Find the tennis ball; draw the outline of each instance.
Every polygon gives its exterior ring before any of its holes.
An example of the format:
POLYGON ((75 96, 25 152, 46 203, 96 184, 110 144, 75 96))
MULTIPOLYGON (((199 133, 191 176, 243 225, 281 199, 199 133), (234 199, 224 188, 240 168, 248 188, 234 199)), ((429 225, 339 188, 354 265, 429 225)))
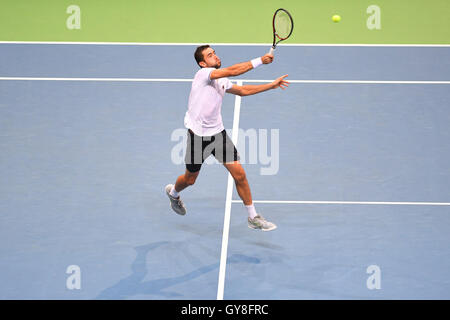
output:
POLYGON ((334 22, 339 22, 341 19, 342 18, 338 15, 333 15, 332 20, 334 22))

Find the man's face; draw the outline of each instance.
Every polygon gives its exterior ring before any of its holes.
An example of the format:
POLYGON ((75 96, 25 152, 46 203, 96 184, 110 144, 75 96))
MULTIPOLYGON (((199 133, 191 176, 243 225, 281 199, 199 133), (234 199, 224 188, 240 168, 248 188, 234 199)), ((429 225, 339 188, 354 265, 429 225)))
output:
POLYGON ((215 54, 215 50, 211 48, 206 48, 208 49, 203 50, 202 54, 203 52, 204 61, 200 62, 200 66, 205 67, 214 68, 218 69, 221 65, 221 61, 219 57, 215 54))

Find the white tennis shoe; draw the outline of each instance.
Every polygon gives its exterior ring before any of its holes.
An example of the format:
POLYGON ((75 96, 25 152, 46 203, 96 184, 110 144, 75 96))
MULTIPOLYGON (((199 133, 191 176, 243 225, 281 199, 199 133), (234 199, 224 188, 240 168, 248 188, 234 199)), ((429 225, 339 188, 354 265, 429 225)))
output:
POLYGON ((170 204, 172 209, 178 214, 181 215, 185 215, 186 213, 186 209, 183 203, 180 198, 181 197, 176 198, 170 195, 170 191, 172 190, 173 184, 168 184, 165 188, 166 193, 170 200, 170 204))
POLYGON ((257 216, 256 216, 252 219, 248 218, 248 227, 252 229, 259 229, 263 231, 270 231, 276 229, 277 227, 274 223, 267 221, 265 218, 258 214, 257 216))

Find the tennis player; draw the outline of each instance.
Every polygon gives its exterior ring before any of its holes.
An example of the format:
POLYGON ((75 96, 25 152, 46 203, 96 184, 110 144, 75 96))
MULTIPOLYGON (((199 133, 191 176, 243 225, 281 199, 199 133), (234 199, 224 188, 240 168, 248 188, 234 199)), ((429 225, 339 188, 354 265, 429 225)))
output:
POLYGON ((257 213, 252 201, 252 196, 245 172, 240 162, 240 158, 235 146, 227 134, 224 128, 221 115, 221 106, 225 92, 241 96, 251 95, 278 88, 284 89, 288 87, 289 82, 284 80, 288 75, 282 76, 271 83, 256 85, 247 85, 239 86, 232 83, 228 78, 241 75, 263 64, 270 64, 275 56, 268 54, 250 61, 236 64, 225 68, 221 68, 221 60, 216 54, 214 49, 208 45, 198 46, 194 54, 195 60, 201 69, 195 75, 191 89, 188 104, 188 109, 185 116, 184 123, 187 130, 187 145, 185 158, 186 172, 178 177, 175 184, 168 184, 165 188, 166 193, 170 200, 170 205, 175 212, 180 215, 186 215, 186 208, 180 197, 179 193, 187 187, 194 184, 198 176, 204 160, 212 154, 230 173, 234 180, 237 191, 248 212, 248 228, 268 231, 276 229, 276 225, 268 221, 261 215, 257 213))

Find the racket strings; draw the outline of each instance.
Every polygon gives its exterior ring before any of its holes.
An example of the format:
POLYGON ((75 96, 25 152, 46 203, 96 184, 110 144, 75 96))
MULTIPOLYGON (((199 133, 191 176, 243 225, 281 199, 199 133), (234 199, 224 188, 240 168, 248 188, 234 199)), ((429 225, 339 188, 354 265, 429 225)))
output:
POLYGON ((283 40, 289 37, 291 33, 292 29, 292 23, 291 19, 287 13, 283 11, 279 11, 276 15, 274 21, 275 35, 281 40, 283 40))

